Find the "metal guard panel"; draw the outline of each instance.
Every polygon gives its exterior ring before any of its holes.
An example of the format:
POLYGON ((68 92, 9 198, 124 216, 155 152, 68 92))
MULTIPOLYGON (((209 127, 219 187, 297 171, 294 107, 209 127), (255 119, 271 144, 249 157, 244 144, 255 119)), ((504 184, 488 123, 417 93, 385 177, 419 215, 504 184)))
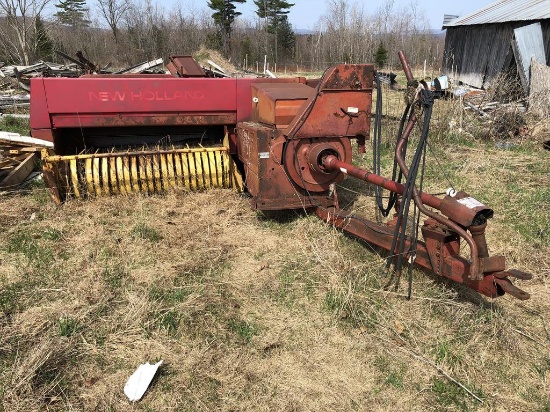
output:
POLYGON ((64 114, 51 116, 51 123, 54 128, 73 128, 77 125, 84 128, 121 127, 156 126, 160 127, 169 126, 195 126, 236 124, 236 113, 190 113, 186 112, 174 113, 157 113, 152 114, 146 113, 126 113, 122 116, 115 114, 103 114, 99 116, 92 114, 64 114))
POLYGON ((30 125, 31 129, 47 129, 51 127, 47 106, 47 100, 44 87, 44 78, 33 78, 31 81, 31 94, 30 117, 30 125))
POLYGON ((210 113, 221 112, 236 112, 237 108, 236 95, 236 79, 193 79, 163 78, 78 78, 74 79, 60 78, 43 78, 48 113, 51 114, 93 114, 104 115, 108 114, 145 113, 152 115, 156 113, 181 112, 206 112, 210 113))

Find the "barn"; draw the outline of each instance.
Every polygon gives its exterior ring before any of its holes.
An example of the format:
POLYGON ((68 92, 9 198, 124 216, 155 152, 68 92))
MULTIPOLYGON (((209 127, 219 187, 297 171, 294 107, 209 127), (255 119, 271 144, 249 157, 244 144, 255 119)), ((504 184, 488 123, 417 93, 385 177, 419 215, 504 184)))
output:
POLYGON ((499 0, 465 16, 452 19, 446 18, 443 24, 446 35, 443 62, 443 71, 455 79, 473 87, 486 88, 500 72, 516 68, 527 92, 529 85, 529 71, 531 58, 535 57, 539 63, 550 65, 550 0, 499 0))

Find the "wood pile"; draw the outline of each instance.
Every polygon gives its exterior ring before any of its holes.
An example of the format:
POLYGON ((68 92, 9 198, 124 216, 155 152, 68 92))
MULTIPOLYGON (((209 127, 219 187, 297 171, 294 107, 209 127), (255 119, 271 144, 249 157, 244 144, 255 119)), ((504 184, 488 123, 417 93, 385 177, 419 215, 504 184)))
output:
POLYGON ((53 145, 49 142, 20 135, 16 133, 0 132, 0 191, 14 188, 24 182, 34 170, 38 168, 40 159, 40 153, 42 149, 53 145))
POLYGON ((29 93, 21 94, 15 89, 11 88, 10 89, 4 90, 0 94, 0 113, 2 113, 3 109, 10 108, 30 107, 30 97, 29 93))
POLYGON ((29 83, 31 78, 36 77, 78 77, 81 73, 77 69, 76 64, 65 65, 49 62, 40 61, 40 62, 27 66, 19 66, 13 65, 0 67, 0 90, 4 91, 16 89, 22 89, 28 92, 30 89, 29 83))
POLYGON ((46 76, 51 77, 56 76, 71 77, 75 77, 79 75, 72 65, 67 66, 54 63, 42 61, 29 66, 16 66, 14 65, 6 66, 0 63, 0 113, 4 112, 6 109, 25 108, 30 106, 30 79, 34 77, 39 77, 46 76))
POLYGON ((493 117, 496 113, 503 112, 525 113, 527 110, 527 105, 525 100, 521 100, 505 103, 490 99, 492 96, 488 93, 482 90, 475 90, 469 92, 465 95, 463 100, 464 106, 464 110, 467 111, 471 110, 483 117, 493 117))

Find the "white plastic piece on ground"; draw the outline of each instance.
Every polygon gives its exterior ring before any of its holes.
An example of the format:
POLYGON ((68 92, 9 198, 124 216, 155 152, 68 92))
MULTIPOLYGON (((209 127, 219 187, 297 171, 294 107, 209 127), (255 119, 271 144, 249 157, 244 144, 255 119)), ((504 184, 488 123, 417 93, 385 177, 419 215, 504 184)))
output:
POLYGON ((276 74, 275 76, 270 70, 266 69, 265 72, 268 76, 272 78, 276 78, 276 74))
POLYGON ((4 132, 0 131, 0 140, 7 141, 15 143, 29 144, 39 146, 49 147, 53 147, 53 143, 51 142, 26 136, 22 136, 16 133, 4 132))
POLYGON ((140 400, 148 388, 158 369, 164 361, 160 360, 159 362, 153 365, 149 364, 150 363, 141 364, 133 374, 129 378, 124 387, 124 392, 129 399, 129 400, 134 402, 140 400))

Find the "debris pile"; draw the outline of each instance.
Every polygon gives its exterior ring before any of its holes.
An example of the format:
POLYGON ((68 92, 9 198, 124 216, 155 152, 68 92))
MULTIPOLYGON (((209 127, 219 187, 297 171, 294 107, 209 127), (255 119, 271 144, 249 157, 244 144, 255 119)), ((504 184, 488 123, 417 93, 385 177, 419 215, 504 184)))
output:
POLYGON ((15 108, 30 107, 30 95, 27 93, 21 94, 18 90, 11 88, 4 90, 0 90, 0 114, 5 110, 9 108, 15 108))
POLYGON ((504 76, 500 81, 494 82, 492 87, 487 90, 478 89, 463 85, 451 87, 451 94, 458 98, 460 110, 476 118, 477 122, 467 122, 464 128, 474 136, 492 140, 503 140, 528 137, 532 134, 528 126, 526 118, 528 107, 527 99, 521 90, 514 89, 504 76))
POLYGON ((75 77, 79 76, 79 72, 76 69, 76 64, 66 65, 41 61, 29 66, 18 66, 14 65, 8 66, 4 66, 0 68, 0 90, 5 91, 11 89, 22 89, 30 92, 30 79, 34 77, 75 77))
POLYGON ((396 80, 397 76, 395 73, 391 72, 387 73, 388 72, 377 71, 379 81, 383 84, 388 86, 393 90, 398 90, 399 86, 396 80))
POLYGON ((464 110, 467 111, 471 110, 483 117, 492 117, 492 114, 496 112, 506 112, 525 113, 527 110, 527 104, 525 99, 505 103, 491 98, 492 97, 491 93, 488 93, 482 90, 476 90, 465 93, 464 97, 464 110))
POLYGON ((45 148, 54 146, 51 142, 20 135, 16 133, 0 132, 0 191, 10 189, 22 184, 38 166, 40 157, 40 151, 45 148))

